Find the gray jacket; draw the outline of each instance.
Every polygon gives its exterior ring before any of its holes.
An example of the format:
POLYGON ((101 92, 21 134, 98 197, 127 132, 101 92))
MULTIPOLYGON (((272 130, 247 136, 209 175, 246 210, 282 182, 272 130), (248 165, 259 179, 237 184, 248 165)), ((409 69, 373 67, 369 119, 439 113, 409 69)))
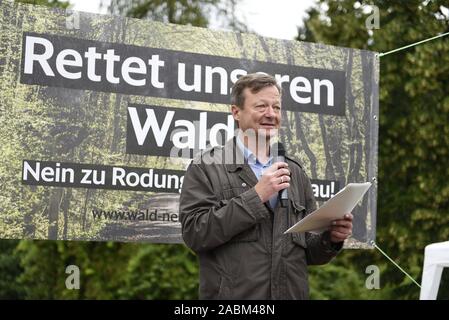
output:
POLYGON ((199 256, 200 272, 200 284, 199 291, 201 299, 308 299, 308 280, 307 265, 328 263, 338 252, 342 245, 336 247, 329 242, 329 232, 317 235, 306 233, 282 234, 288 227, 288 221, 292 225, 311 212, 315 210, 316 206, 309 179, 300 165, 291 159, 286 158, 291 174, 291 184, 288 189, 289 201, 288 209, 280 206, 279 201, 277 207, 273 210, 266 204, 262 203, 254 188, 258 181, 249 165, 245 164, 240 149, 235 147, 235 138, 230 140, 222 147, 215 147, 207 150, 193 160, 185 175, 180 200, 180 216, 184 242, 199 256), (228 159, 231 154, 234 160, 228 159))

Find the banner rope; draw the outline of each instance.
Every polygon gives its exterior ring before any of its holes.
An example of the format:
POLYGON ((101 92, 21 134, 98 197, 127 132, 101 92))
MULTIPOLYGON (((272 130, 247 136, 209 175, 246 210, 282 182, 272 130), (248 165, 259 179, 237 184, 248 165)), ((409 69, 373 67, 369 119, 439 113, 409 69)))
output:
POLYGON ((379 53, 378 56, 379 57, 385 56, 392 53, 407 49, 408 48, 422 44, 433 40, 439 38, 449 35, 449 32, 444 33, 427 39, 404 46, 384 53, 379 53))
POLYGON ((421 285, 412 277, 404 270, 392 259, 381 249, 380 249, 374 241, 371 241, 371 245, 372 245, 378 250, 389 260, 400 270, 409 278, 420 288, 421 288, 421 285))

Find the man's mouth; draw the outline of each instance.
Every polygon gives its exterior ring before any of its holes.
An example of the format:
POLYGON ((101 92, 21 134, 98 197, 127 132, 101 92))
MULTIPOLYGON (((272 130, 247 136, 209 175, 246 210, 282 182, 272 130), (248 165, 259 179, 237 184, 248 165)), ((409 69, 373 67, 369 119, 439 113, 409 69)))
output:
POLYGON ((266 127, 274 128, 275 126, 275 124, 269 123, 261 123, 261 126, 266 127))

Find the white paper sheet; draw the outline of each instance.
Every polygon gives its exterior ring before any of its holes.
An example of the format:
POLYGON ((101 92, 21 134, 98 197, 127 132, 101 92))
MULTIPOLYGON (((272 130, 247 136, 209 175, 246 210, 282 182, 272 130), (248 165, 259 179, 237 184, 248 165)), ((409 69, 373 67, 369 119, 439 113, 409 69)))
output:
POLYGON ((346 213, 351 212, 366 192, 371 186, 370 181, 365 183, 350 183, 325 203, 318 209, 308 215, 286 231, 283 233, 302 232, 320 232, 329 228, 333 220, 342 219, 346 213))

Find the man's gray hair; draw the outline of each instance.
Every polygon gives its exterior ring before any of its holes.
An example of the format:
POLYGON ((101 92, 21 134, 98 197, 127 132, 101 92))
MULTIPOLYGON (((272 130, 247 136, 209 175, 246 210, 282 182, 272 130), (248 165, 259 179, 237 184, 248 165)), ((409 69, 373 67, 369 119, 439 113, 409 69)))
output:
POLYGON ((240 77, 233 86, 231 92, 231 104, 236 106, 242 109, 245 102, 244 89, 248 88, 252 93, 256 93, 264 88, 274 86, 277 88, 280 94, 283 92, 281 88, 274 77, 270 75, 261 73, 252 73, 240 77))

